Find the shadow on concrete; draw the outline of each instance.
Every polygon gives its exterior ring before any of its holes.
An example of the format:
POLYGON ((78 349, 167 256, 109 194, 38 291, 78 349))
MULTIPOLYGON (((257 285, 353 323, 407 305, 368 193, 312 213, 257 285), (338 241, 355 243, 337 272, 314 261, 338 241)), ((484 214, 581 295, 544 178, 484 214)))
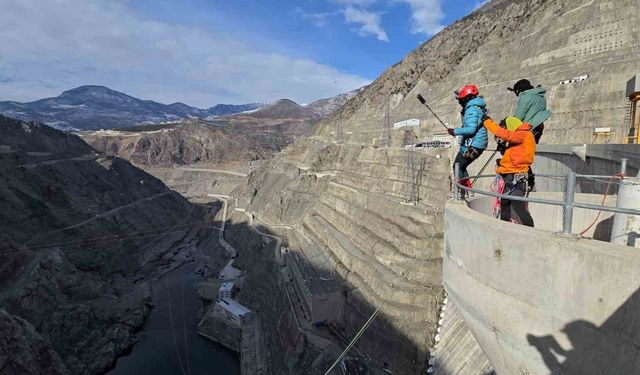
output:
MULTIPOLYGON (((333 331, 327 327, 313 327, 313 322, 304 319, 299 310, 303 297, 294 294, 290 296, 302 327, 298 327, 294 313, 283 286, 288 281, 281 277, 282 266, 276 261, 274 249, 275 241, 253 231, 247 223, 236 223, 230 220, 226 224, 225 239, 238 250, 239 255, 233 266, 247 272, 240 295, 240 303, 259 313, 270 372, 274 374, 323 374, 330 366, 375 310, 375 306, 365 300, 361 292, 335 272, 336 281, 340 283, 344 303, 343 312, 333 331), (331 344, 322 349, 316 345, 324 340, 331 344)), ((380 313, 362 336, 346 358, 355 359, 369 368, 367 374, 423 374, 427 365, 428 348, 432 343, 425 333, 425 344, 419 347, 408 337, 395 327, 400 323, 380 313)), ((281 236, 283 246, 290 246, 286 234, 274 232, 263 226, 257 226, 262 233, 281 236)), ((432 326, 435 331, 435 323, 421 321, 423 326, 432 326)), ((331 374, 343 374, 339 366, 331 374)), ((299 268, 315 267, 309 263, 299 268)), ((424 306, 434 310, 437 306, 424 306)), ((327 270, 318 270, 319 275, 327 270)))
POLYGON ((609 242, 611 238, 613 228, 614 216, 613 216, 601 221, 597 224, 593 235, 593 239, 606 242, 609 242))
POLYGON ((566 349, 558 343, 557 338, 551 335, 541 336, 527 335, 528 342, 538 350, 551 374, 576 375, 611 375, 636 374, 640 373, 640 290, 638 290, 600 326, 587 321, 581 320, 572 321, 565 326, 562 331, 570 341, 571 347, 566 349))
MULTIPOLYGON (((545 153, 543 158, 548 159, 546 167, 538 166, 538 170, 544 169, 547 174, 563 175, 569 170, 573 170, 576 174, 589 175, 612 176, 619 172, 620 168, 620 161, 616 160, 615 161, 589 157, 584 161, 574 155, 545 153)), ((608 180, 598 180, 583 178, 578 178, 576 189, 576 193, 597 194, 604 194, 607 189, 608 180)), ((540 178, 535 181, 540 191, 563 191, 565 182, 561 179, 540 178)), ((635 177, 638 173, 638 169, 629 164, 626 175, 635 177)), ((618 185, 614 182, 609 189, 609 195, 616 195, 618 190, 618 185)), ((636 160, 633 165, 637 164, 636 160)))

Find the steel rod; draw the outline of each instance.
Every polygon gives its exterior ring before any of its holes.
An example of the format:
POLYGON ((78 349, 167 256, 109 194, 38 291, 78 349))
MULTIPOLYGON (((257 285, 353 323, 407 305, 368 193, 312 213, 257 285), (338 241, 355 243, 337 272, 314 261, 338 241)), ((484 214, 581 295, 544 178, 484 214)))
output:
POLYGON ((576 179, 576 175, 572 170, 567 174, 565 186, 565 191, 563 208, 563 234, 572 234, 573 217, 575 193, 576 179))
POLYGON ((454 168, 454 174, 453 187, 454 199, 457 201, 461 200, 461 196, 459 187, 460 186, 459 182, 460 176, 460 165, 459 163, 455 163, 454 168))

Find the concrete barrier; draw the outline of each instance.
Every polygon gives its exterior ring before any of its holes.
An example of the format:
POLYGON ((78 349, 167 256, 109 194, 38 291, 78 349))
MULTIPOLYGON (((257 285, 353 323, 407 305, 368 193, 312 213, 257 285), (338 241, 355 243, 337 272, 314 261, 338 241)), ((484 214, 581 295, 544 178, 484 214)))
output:
MULTIPOLYGON (((640 232, 640 216, 616 214, 613 223, 611 242, 618 244, 640 248, 640 243, 637 239, 640 232)), ((621 184, 619 192, 619 198, 618 207, 623 208, 640 209, 640 178, 626 178, 621 184)))
MULTIPOLYGON (((611 237, 614 213, 603 211, 598 217, 598 211, 580 208, 574 208, 573 223, 574 233, 579 233, 588 228, 588 230, 582 236, 592 238, 602 241, 609 242, 611 237)), ((529 206, 529 210, 534 220, 537 229, 554 232, 561 232, 563 223, 563 210, 561 206, 555 206, 531 203, 529 206)), ((492 216, 492 206, 496 198, 477 195, 470 199, 468 205, 472 209, 488 216, 492 216)), ((597 194, 575 194, 575 202, 600 205, 604 196, 597 194)), ((559 201, 563 201, 563 193, 559 192, 536 192, 529 195, 533 198, 546 199, 559 201)), ((608 196, 606 200, 605 205, 616 208, 617 196, 608 196)))
POLYGON ((640 374, 640 298, 640 253, 636 249, 593 240, 569 238, 556 235, 552 232, 494 220, 460 203, 450 202, 446 208, 444 261, 444 284, 451 300, 455 303, 468 326, 499 375, 526 374, 532 375, 559 374, 601 375, 606 374, 640 374))

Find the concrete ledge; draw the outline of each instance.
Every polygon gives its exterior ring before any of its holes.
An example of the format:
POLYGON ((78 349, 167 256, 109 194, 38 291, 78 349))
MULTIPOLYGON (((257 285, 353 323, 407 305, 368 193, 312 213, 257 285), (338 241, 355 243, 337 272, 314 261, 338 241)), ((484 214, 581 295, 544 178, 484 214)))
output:
POLYGON ((635 249, 592 240, 564 238, 550 232, 499 221, 472 210, 465 205, 452 203, 446 206, 445 229, 444 284, 450 297, 459 309, 464 319, 498 374, 625 374, 640 373, 640 292, 640 253, 635 249))
MULTIPOLYGON (((629 166, 639 169, 640 167, 640 146, 633 144, 586 144, 586 156, 588 157, 606 160, 617 161, 623 158, 628 158, 629 166)), ((552 154, 573 155, 573 148, 577 146, 584 146, 581 144, 539 144, 536 149, 536 154, 552 154)))

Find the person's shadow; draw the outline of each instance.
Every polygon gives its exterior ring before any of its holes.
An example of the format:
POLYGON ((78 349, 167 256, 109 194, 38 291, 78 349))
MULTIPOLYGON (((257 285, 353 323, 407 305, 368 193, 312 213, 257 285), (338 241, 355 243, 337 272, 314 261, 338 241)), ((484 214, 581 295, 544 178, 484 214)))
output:
POLYGON ((541 336, 527 335, 528 342, 538 350, 551 375, 625 375, 640 374, 640 292, 637 291, 600 326, 584 320, 577 320, 569 323, 562 330, 569 340, 573 348, 567 349, 563 348, 552 335, 541 336), (561 356, 565 360, 558 360, 561 356))
MULTIPOLYGON (((553 375, 562 375, 595 373, 591 367, 585 359, 594 356, 598 356, 600 336, 597 326, 587 321, 575 321, 570 323, 562 330, 568 337, 572 344, 573 348, 569 350, 564 349, 556 340, 553 336, 549 335, 540 337, 529 334, 527 337, 528 342, 539 351, 546 365, 553 375), (558 360, 558 355, 566 358, 562 363, 558 360), (583 370, 586 365, 587 371, 583 370)), ((603 371, 598 374, 604 374, 603 371)))

